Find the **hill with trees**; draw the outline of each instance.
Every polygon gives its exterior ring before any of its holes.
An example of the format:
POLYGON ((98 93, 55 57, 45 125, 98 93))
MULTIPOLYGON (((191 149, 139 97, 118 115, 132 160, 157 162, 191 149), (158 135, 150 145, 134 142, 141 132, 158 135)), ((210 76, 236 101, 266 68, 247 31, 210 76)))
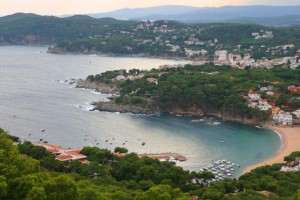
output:
MULTIPOLYGON (((159 200, 188 199, 195 196, 199 199, 228 200, 249 199, 263 200, 267 199, 288 200, 294 200, 299 199, 300 177, 300 172, 280 172, 281 164, 276 164, 272 166, 260 167, 242 176, 238 179, 229 179, 212 183, 206 182, 214 176, 209 172, 194 172, 184 171, 181 167, 177 167, 168 162, 162 162, 145 157, 139 158, 136 154, 132 153, 128 154, 123 157, 116 157, 108 150, 95 147, 86 147, 82 149, 81 153, 86 154, 91 164, 83 164, 77 161, 63 162, 55 160, 54 156, 48 152, 45 148, 33 145, 29 142, 19 143, 18 138, 9 136, 5 131, 0 129, 0 198, 4 200, 67 200, 98 200, 103 199, 124 200, 159 200), (260 193, 260 191, 267 191, 271 194, 267 197, 260 193), (116 162, 108 162, 108 160, 113 160, 116 162), (14 139, 15 143, 11 140, 14 139)), ((300 155, 300 152, 296 152, 285 158, 288 161, 293 160, 300 155)))
MULTIPOLYGON (((162 113, 191 115, 200 116, 204 114, 211 114, 229 119, 252 124, 263 123, 271 120, 271 110, 264 111, 250 106, 247 101, 249 90, 260 91, 261 98, 265 99, 271 104, 287 111, 292 111, 300 108, 299 93, 288 93, 288 87, 294 85, 298 85, 300 81, 300 69, 295 70, 279 66, 272 69, 252 69, 248 66, 245 70, 241 69, 236 69, 229 66, 216 66, 212 64, 206 64, 200 66, 190 65, 169 67, 158 69, 153 69, 149 71, 131 70, 125 74, 121 81, 117 81, 118 71, 111 71, 100 74, 87 77, 87 81, 92 82, 99 82, 119 87, 120 93, 120 97, 114 98, 113 103, 118 105, 146 107, 152 109, 153 113, 162 113), (272 92, 263 91, 259 88, 267 88, 271 88, 272 92)), ((104 105, 108 104, 113 107, 112 102, 100 102, 95 104, 97 109, 102 110, 104 105)))
MULTIPOLYGON (((249 55, 255 60, 265 58, 269 59, 278 58, 289 56, 294 56, 300 49, 300 27, 277 28, 251 24, 225 23, 195 24, 186 24, 175 21, 166 20, 148 21, 141 22, 135 21, 124 21, 111 18, 102 18, 98 19, 82 15, 78 15, 65 18, 61 18, 50 16, 42 16, 31 14, 18 13, 8 16, 0 17, 0 45, 52 45, 48 52, 55 53, 74 53, 97 54, 111 54, 165 57, 205 60, 213 60, 215 56, 215 52, 221 50, 225 50, 242 56, 249 55)), ((249 20, 245 18, 244 21, 249 20)))

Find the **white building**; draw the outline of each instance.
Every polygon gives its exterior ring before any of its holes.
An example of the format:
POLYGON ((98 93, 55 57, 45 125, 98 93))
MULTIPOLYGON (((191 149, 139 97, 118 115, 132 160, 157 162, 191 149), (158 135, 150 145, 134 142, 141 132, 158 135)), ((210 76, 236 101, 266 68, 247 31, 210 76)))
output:
POLYGON ((273 108, 272 107, 270 104, 269 105, 266 99, 260 99, 259 101, 258 108, 263 111, 266 111, 273 108))
POLYGON ((281 111, 281 112, 276 113, 278 114, 273 115, 273 119, 278 123, 280 123, 284 125, 293 125, 293 117, 290 113, 281 111))
POLYGON ((300 109, 299 109, 295 111, 292 113, 298 118, 300 118, 300 109))
POLYGON ((250 101, 258 101, 261 97, 260 98, 260 94, 257 93, 252 90, 249 90, 248 95, 248 96, 250 99, 250 101))

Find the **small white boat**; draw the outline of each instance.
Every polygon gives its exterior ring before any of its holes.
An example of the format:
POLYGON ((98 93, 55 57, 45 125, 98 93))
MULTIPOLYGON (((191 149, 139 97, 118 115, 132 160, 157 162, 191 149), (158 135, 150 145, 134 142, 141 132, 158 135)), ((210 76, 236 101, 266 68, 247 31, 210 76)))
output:
POLYGON ((176 163, 176 162, 175 158, 170 156, 168 160, 170 162, 176 163))

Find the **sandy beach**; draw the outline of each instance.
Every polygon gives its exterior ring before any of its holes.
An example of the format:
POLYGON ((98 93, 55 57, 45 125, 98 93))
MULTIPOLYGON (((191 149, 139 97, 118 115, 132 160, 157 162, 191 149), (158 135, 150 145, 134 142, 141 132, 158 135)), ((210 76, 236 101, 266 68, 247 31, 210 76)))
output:
POLYGON ((279 152, 272 157, 260 163, 250 166, 249 166, 241 173, 243 174, 249 172, 254 169, 261 166, 267 165, 271 165, 277 163, 283 163, 284 161, 284 157, 295 151, 300 151, 300 143, 299 145, 300 137, 300 127, 280 127, 270 126, 272 127, 267 127, 279 133, 280 133, 281 137, 282 137, 283 145, 279 152))

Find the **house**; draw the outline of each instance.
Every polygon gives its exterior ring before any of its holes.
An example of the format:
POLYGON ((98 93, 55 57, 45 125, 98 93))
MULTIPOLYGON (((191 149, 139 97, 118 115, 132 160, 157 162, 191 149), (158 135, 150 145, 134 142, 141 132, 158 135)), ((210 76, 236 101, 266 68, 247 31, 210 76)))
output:
POLYGON ((80 162, 89 164, 87 163, 90 163, 86 160, 87 156, 80 154, 80 149, 71 149, 67 148, 52 144, 46 143, 36 143, 33 145, 38 146, 40 146, 45 148, 54 155, 56 160, 63 161, 79 160, 80 162))
POLYGON ((158 79, 150 77, 146 79, 148 80, 147 81, 151 83, 153 83, 157 85, 158 85, 158 79))
POLYGON ((276 107, 272 108, 272 116, 273 116, 279 112, 280 112, 281 109, 279 107, 276 107))
POLYGON ((300 109, 299 109, 295 111, 292 113, 298 118, 300 118, 300 109))
POLYGON ((260 98, 260 94, 257 93, 252 90, 249 90, 248 95, 248 96, 250 99, 250 101, 258 101, 260 98))
POLYGON ((293 117, 290 113, 282 111, 278 112, 277 114, 273 115, 273 118, 277 123, 285 125, 293 125, 293 117))
POLYGON ((288 89, 288 93, 300 93, 300 86, 296 87, 297 86, 289 86, 288 89))
POLYGON ((266 87, 262 87, 261 86, 260 91, 268 91, 268 88, 266 87))
POLYGON ((272 109, 272 107, 269 103, 268 105, 268 101, 265 99, 259 99, 258 109, 259 108, 261 110, 266 111, 270 109, 272 109))
POLYGON ((115 80, 120 81, 126 80, 126 77, 122 75, 117 75, 119 76, 115 77, 115 80))
POLYGON ((223 50, 217 50, 219 51, 215 51, 215 56, 216 56, 218 61, 223 61, 227 60, 228 52, 229 51, 223 50))

